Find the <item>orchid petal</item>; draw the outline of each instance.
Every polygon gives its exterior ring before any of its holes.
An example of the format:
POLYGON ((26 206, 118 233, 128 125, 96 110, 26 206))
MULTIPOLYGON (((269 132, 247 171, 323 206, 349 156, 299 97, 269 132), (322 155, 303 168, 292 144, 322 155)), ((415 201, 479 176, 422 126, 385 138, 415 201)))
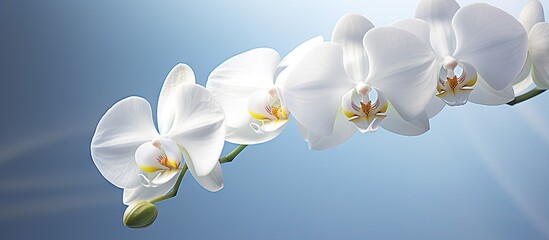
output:
POLYGON ((174 113, 173 109, 176 108, 178 103, 173 101, 173 94, 176 88, 181 84, 195 84, 195 76, 193 71, 188 65, 180 63, 173 67, 166 77, 159 95, 157 111, 157 115, 158 127, 161 134, 164 134, 168 132, 172 126, 174 119, 174 113))
POLYGON ((308 53, 312 48, 319 45, 324 42, 323 36, 318 36, 311 39, 301 44, 295 48, 287 55, 281 60, 277 68, 277 71, 275 83, 276 86, 281 87, 284 83, 286 79, 288 71, 287 71, 289 67, 293 66, 302 59, 304 55, 308 53))
POLYGON ((261 126, 262 122, 254 119, 250 117, 245 125, 249 127, 236 128, 226 127, 226 137, 227 141, 232 143, 239 144, 249 145, 258 144, 270 141, 279 135, 285 128, 285 124, 283 124, 274 130, 270 129, 268 130, 273 130, 268 132, 266 131, 259 133, 252 128, 252 126, 261 126))
POLYGON ((529 48, 530 54, 532 58, 533 64, 533 69, 532 76, 533 80, 539 88, 545 89, 549 89, 549 23, 537 23, 532 29, 529 35, 529 48))
POLYGON ((296 127, 301 137, 307 142, 309 137, 310 131, 298 122, 296 121, 295 120, 296 127))
POLYGON ((180 173, 180 169, 170 169, 161 172, 149 183, 154 186, 160 186, 165 184, 171 180, 180 173))
POLYGON ((117 187, 122 188, 134 188, 140 186, 139 177, 141 171, 135 162, 134 157, 135 152, 140 145, 153 139, 158 137, 152 121, 152 115, 150 105, 146 100, 139 97, 129 97, 118 102, 111 107, 100 120, 98 124, 91 143, 91 152, 92 158, 96 166, 103 176, 110 182, 117 187))
POLYGON ((544 10, 542 5, 540 1, 536 0, 529 0, 525 5, 520 13, 519 17, 519 21, 525 28, 527 32, 530 32, 533 26, 538 23, 543 22, 545 22, 544 10))
POLYGON ((415 35, 419 38, 423 40, 426 44, 430 46, 430 28, 429 23, 423 20, 414 18, 409 18, 411 19, 405 19, 395 22, 389 25, 392 26, 399 27, 414 34, 415 35))
POLYGON ((171 140, 164 138, 160 138, 154 140, 150 142, 147 142, 139 146, 135 152, 135 161, 138 166, 143 172, 148 173, 153 173, 160 170, 178 169, 180 167, 183 157, 181 151, 176 143, 171 140))
POLYGON ((328 136, 332 134, 334 123, 341 101, 341 97, 349 90, 353 88, 354 84, 347 75, 343 66, 343 52, 341 47, 335 43, 324 43, 315 47, 307 54, 303 58, 288 75, 288 79, 282 89, 281 93, 286 105, 295 119, 308 129, 316 134, 324 136, 328 136))
POLYGON ((219 162, 216 162, 216 163, 212 171, 208 174, 204 176, 200 176, 196 173, 195 166, 192 165, 192 163, 188 164, 189 171, 190 171, 192 175, 195 179, 201 186, 207 190, 212 192, 216 192, 220 190, 224 187, 224 179, 222 170, 221 166, 219 162))
POLYGON ((284 125, 289 121, 286 119, 280 119, 282 120, 277 120, 266 122, 263 125, 260 129, 261 132, 270 132, 277 131, 282 128, 286 126, 284 125))
POLYGON ((380 89, 392 104, 397 112, 407 121, 411 121, 423 112, 425 108, 433 96, 432 92, 436 87, 436 81, 438 73, 435 63, 435 57, 430 47, 412 33, 397 27, 379 27, 368 32, 364 39, 364 44, 370 58, 371 70, 366 83, 380 89))
POLYGON ((526 60, 527 52, 527 35, 525 29, 517 20, 507 13, 497 8, 487 4, 481 3, 475 3, 462 8, 456 13, 453 23, 456 32, 457 44, 455 55, 458 59, 465 60, 472 64, 484 78, 491 88, 497 90, 501 90, 510 85, 513 80, 518 75, 526 60))
MULTIPOLYGON (((527 84, 521 83, 527 80, 528 77, 529 79, 532 69, 533 65, 532 60, 530 55, 528 54, 525 62, 521 71, 513 81, 512 84, 515 86, 519 84, 524 87, 522 87, 518 90, 520 90, 525 87, 527 87, 529 86, 524 86, 527 84)), ((516 93, 521 91, 515 91, 516 93)))
POLYGON ((469 101, 475 103, 484 105, 493 106, 505 104, 513 100, 515 96, 512 86, 509 86, 504 89, 500 90, 496 90, 490 87, 490 85, 484 80, 483 76, 479 75, 477 82, 474 86, 474 88, 469 97, 469 101))
POLYGON ((355 118, 357 119, 350 120, 355 126, 358 131, 362 133, 368 133, 377 131, 381 125, 383 119, 375 118, 370 121, 369 121, 364 118, 355 118))
POLYGON ((460 7, 456 1, 452 0, 422 0, 419 4, 416 11, 416 18, 422 19, 429 23, 431 27, 430 36, 430 42, 440 58, 452 54, 456 48, 456 40, 455 33, 452 27, 452 19, 460 7))
POLYGON ((247 111, 251 118, 248 124, 249 128, 234 129, 228 128, 226 137, 232 141, 236 140, 238 144, 246 144, 246 145, 262 143, 272 139, 280 133, 288 119, 289 112, 282 103, 277 90, 275 91, 267 91, 261 90, 253 93, 249 98, 247 106, 247 111), (233 139, 233 135, 237 135, 237 139, 233 139))
POLYGON ((356 82, 363 81, 369 73, 369 62, 367 54, 362 44, 363 36, 371 29, 375 26, 366 18, 360 15, 354 14, 348 14, 340 18, 338 22, 337 22, 332 34, 332 41, 341 44, 343 49, 344 61, 344 67, 349 76, 356 82))
POLYGON ((168 160, 173 167, 180 167, 182 161, 183 155, 182 157, 181 151, 177 144, 173 141, 168 139, 162 138, 160 138, 159 141, 167 156, 168 160))
POLYGON ((302 59, 304 55, 314 47, 319 45, 324 42, 324 40, 322 36, 318 36, 304 42, 295 48, 283 58, 280 62, 278 66, 280 68, 285 68, 298 62, 302 59))
POLYGON ((267 121, 276 120, 275 116, 273 116, 272 111, 270 107, 273 97, 266 91, 258 91, 250 95, 247 106, 247 110, 250 115, 254 118, 258 120, 262 120, 267 121))
POLYGON ((441 99, 437 97, 434 97, 430 102, 425 109, 425 113, 426 113, 429 119, 430 119, 439 114, 444 108, 447 104, 441 99))
POLYGON ((201 177, 209 174, 215 166, 221 153, 224 144, 225 132, 223 111, 218 103, 214 100, 212 95, 204 88, 198 85, 185 84, 180 86, 174 94, 175 100, 180 103, 178 108, 174 109, 175 113, 175 118, 174 125, 166 136, 181 145, 189 154, 189 158, 184 158, 188 165, 192 163, 196 170, 197 176, 201 177))
MULTIPOLYGON (((208 79, 206 87, 213 95, 222 106, 226 116, 226 126, 234 129, 249 128, 248 122, 250 117, 247 111, 248 97, 257 90, 266 90, 274 86, 274 77, 275 71, 280 60, 279 54, 274 49, 258 48, 237 55, 227 60, 213 70, 208 79)), ((236 142, 229 138, 227 141, 236 142)))
POLYGON ((357 131, 355 125, 348 120, 341 111, 337 114, 332 135, 328 136, 320 136, 313 133, 307 130, 307 129, 297 122, 296 123, 297 127, 301 134, 308 144, 309 149, 314 150, 326 150, 337 146, 343 143, 352 137, 357 131))
MULTIPOLYGON (((125 205, 129 205, 133 202, 137 200, 142 200, 149 201, 157 197, 162 196, 166 194, 171 191, 177 181, 177 177, 173 177, 170 181, 156 187, 151 187, 139 186, 135 188, 129 189, 124 189, 123 196, 123 202, 125 205)), ((177 176, 182 172, 179 170, 177 176)))
POLYGON ((422 134, 426 132, 430 129, 429 119, 426 113, 424 112, 415 119, 411 121, 405 121, 391 105, 387 110, 387 115, 381 123, 381 127, 388 131, 401 135, 406 136, 417 136, 422 134))

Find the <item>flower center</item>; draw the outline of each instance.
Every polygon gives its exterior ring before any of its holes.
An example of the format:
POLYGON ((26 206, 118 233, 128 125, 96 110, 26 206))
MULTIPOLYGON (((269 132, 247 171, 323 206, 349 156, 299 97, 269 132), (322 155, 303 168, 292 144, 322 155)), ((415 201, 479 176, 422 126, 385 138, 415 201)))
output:
POLYGON ((139 168, 144 172, 149 173, 153 173, 157 171, 176 169, 180 168, 181 163, 183 159, 182 155, 177 144, 173 141, 169 139, 164 138, 160 138, 149 142, 147 142, 139 146, 135 153, 135 160, 139 168))
POLYGON ((276 130, 288 120, 289 114, 288 109, 283 106, 280 96, 276 88, 273 88, 266 91, 262 90, 256 92, 251 95, 248 101, 248 112, 250 116, 254 119, 259 120, 262 124, 253 123, 250 125, 255 132, 259 133, 268 132, 276 130))
POLYGON ((376 131, 379 127, 382 121, 386 116, 386 112, 388 108, 388 101, 382 94, 380 91, 363 83, 359 83, 355 88, 343 96, 341 106, 344 114, 362 133, 376 131))
POLYGON ((442 63, 441 69, 439 73, 439 77, 437 87, 438 94, 436 96, 442 99, 446 103, 451 106, 455 106, 464 105, 468 100, 474 85, 476 84, 478 78, 476 70, 473 66, 465 62, 460 62, 453 57, 447 56, 442 63))
POLYGON ((158 138, 151 141, 144 143, 138 147, 135 153, 135 160, 137 165, 142 172, 139 176, 142 184, 147 187, 155 187, 168 181, 174 177, 182 165, 183 158, 182 149, 176 142, 166 138, 158 138))

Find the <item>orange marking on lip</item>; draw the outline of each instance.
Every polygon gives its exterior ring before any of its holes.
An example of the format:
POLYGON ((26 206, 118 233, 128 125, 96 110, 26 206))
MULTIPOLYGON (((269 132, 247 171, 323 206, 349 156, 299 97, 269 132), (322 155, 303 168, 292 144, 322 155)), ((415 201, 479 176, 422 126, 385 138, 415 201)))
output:
POLYGON ((449 78, 447 76, 447 83, 448 81, 450 88, 453 90, 451 91, 455 91, 455 89, 457 86, 459 82, 457 76, 453 76, 455 77, 449 78))
POLYGON ((367 115, 365 116, 369 116, 370 110, 371 112, 372 106, 371 101, 367 101, 369 102, 365 104, 362 102, 360 102, 361 106, 361 111, 367 115))

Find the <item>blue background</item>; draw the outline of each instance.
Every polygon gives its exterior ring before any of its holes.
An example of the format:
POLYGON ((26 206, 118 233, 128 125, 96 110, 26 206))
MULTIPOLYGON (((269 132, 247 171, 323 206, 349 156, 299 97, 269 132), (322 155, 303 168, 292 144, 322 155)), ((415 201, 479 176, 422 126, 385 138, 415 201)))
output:
MULTIPOLYGON (((334 23, 344 14, 350 12, 363 14, 379 26, 413 15, 418 1, 374 0, 354 1, 187 1, 104 0, 88 1, 61 0, 43 1, 20 0, 12 1, 1 0, 0 8, 0 239, 153 239, 174 237, 184 239, 549 239, 549 133, 548 93, 515 107, 488 107, 471 104, 457 108, 448 108, 431 121, 431 131, 419 137, 403 137, 381 130, 375 134, 357 135, 340 147, 322 152, 309 151, 291 122, 283 134, 271 142, 247 148, 233 163, 223 165, 226 187, 218 193, 210 193, 200 187, 190 176, 186 175, 177 198, 159 203, 159 217, 152 227, 142 230, 124 228, 121 219, 125 207, 121 201, 122 192, 103 179, 91 160, 89 146, 96 124, 105 111, 117 101, 130 95, 143 96, 155 107, 160 88, 166 74, 178 62, 188 63, 194 70, 199 83, 204 84, 209 72, 227 58, 254 47, 272 47, 284 55, 303 41, 318 35, 329 39, 334 23)), ((489 1, 517 16, 526 0, 489 1)), ((224 152, 230 151, 234 146, 227 145, 224 152)))

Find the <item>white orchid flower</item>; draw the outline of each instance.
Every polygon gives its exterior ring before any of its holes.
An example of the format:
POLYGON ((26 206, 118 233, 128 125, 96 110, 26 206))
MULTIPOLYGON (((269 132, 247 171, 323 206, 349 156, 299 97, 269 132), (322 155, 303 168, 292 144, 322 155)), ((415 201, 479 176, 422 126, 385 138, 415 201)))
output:
POLYGON ((195 84, 194 73, 190 67, 181 63, 173 68, 166 78, 159 97, 157 113, 158 127, 159 133, 155 128, 149 103, 145 99, 138 97, 128 97, 115 104, 107 111, 98 124, 91 143, 91 154, 96 167, 107 180, 117 187, 124 189, 124 195, 123 202, 128 205, 137 200, 149 200, 167 193, 172 189, 185 162, 193 176, 205 189, 212 191, 219 191, 223 186, 223 176, 218 159, 221 153, 224 143, 225 130, 223 125, 224 119, 223 111, 205 88, 195 84))
POLYGON ((422 0, 417 8, 416 17, 430 23, 430 42, 436 54, 440 70, 437 79, 438 84, 435 98, 427 110, 429 117, 436 115, 446 105, 455 106, 462 105, 469 101, 479 104, 488 105, 497 105, 504 104, 514 99, 514 94, 511 84, 520 71, 526 59, 527 35, 521 24, 509 14, 497 8, 487 4, 481 3, 470 4, 462 8, 453 0, 422 0))
POLYGON ((213 70, 208 79, 206 86, 212 93, 224 109, 226 117, 226 140, 232 143, 248 145, 262 143, 271 140, 280 134, 287 123, 290 113, 281 96, 280 90, 286 81, 287 72, 293 67, 293 63, 301 59, 304 54, 313 47, 323 42, 321 36, 305 42, 293 50, 281 62, 279 54, 275 50, 267 48, 253 49, 230 58, 213 70))
POLYGON ((540 1, 536 0, 530 0, 524 7, 520 13, 519 20, 525 28, 528 33, 528 56, 523 68, 519 75, 515 78, 513 87, 517 96, 529 89, 534 83, 538 88, 545 89, 549 89, 549 23, 545 22, 544 10, 540 1))
POLYGON ((350 137, 358 130, 363 133, 377 130, 380 126, 390 131, 406 135, 414 135, 428 130, 428 119, 423 110, 433 96, 429 90, 436 88, 436 82, 429 80, 437 76, 434 53, 428 45, 413 34, 397 27, 381 27, 375 28, 369 20, 362 16, 354 14, 348 14, 341 18, 334 29, 331 42, 314 47, 288 74, 287 81, 282 90, 282 94, 288 107, 297 121, 300 132, 312 149, 321 150, 339 145, 350 137))

